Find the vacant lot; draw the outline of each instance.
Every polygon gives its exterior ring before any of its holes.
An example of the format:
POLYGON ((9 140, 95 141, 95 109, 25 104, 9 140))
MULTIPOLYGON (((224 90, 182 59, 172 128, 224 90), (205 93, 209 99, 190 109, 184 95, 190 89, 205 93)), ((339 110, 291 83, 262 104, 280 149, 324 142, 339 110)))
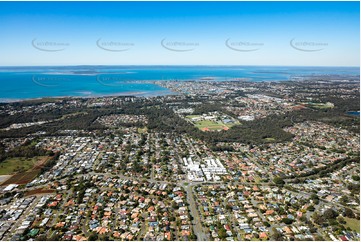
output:
POLYGON ((9 179, 7 180, 2 184, 1 185, 17 184, 21 185, 22 184, 26 184, 33 180, 40 172, 40 169, 36 169, 26 172, 19 173, 14 175, 9 179))
POLYGON ((0 175, 0 184, 5 181, 11 177, 11 175, 0 175))
POLYGON ((57 191, 53 189, 49 189, 39 188, 40 189, 31 190, 26 192, 25 196, 29 196, 33 195, 42 194, 54 193, 57 191))
POLYGON ((7 180, 0 185, 17 184, 25 184, 33 180, 40 172, 43 165, 48 161, 50 157, 43 156, 39 157, 35 157, 30 159, 22 158, 16 157, 18 158, 11 158, 6 160, 0 164, 0 168, 1 174, 14 174, 7 180))
POLYGON ((346 228, 349 227, 353 230, 359 233, 360 231, 360 220, 348 218, 346 217, 344 218, 346 222, 347 222, 345 226, 346 228))
POLYGON ((146 133, 147 131, 147 127, 143 127, 145 128, 138 128, 137 132, 138 130, 138 133, 143 134, 141 133, 146 133))
POLYGON ((31 159, 21 157, 18 157, 14 158, 9 158, 4 161, 0 163, 0 175, 10 175, 19 172, 23 172, 28 170, 32 168, 36 165, 38 161, 42 159, 44 157, 39 157, 29 158, 31 159))

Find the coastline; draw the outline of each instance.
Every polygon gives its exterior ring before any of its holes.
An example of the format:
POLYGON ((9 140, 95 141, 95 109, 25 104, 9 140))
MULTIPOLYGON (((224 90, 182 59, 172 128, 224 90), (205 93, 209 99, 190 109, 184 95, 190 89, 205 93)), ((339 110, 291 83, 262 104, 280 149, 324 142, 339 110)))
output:
POLYGON ((159 83, 174 82, 195 82, 199 83, 222 82, 289 82, 308 79, 313 80, 320 77, 326 81, 334 80, 342 81, 343 77, 352 78, 356 81, 359 81, 359 70, 351 67, 338 68, 326 67, 295 67, 293 68, 285 66, 279 67, 253 66, 225 66, 221 67, 215 66, 168 66, 164 67, 150 66, 145 67, 135 66, 81 66, 61 67, 53 66, 51 67, 7 67, 4 73, 4 67, 0 67, 0 80, 4 86, 3 91, 0 95, 0 103, 11 103, 32 100, 39 100, 49 98, 55 99, 60 98, 90 98, 120 96, 149 97, 178 94, 163 85, 159 83), (69 78, 64 81, 64 78, 69 78))
POLYGON ((69 99, 76 98, 87 99, 105 97, 122 97, 126 96, 133 97, 151 97, 162 96, 175 95, 179 94, 168 89, 167 90, 161 91, 152 91, 146 92, 148 91, 138 92, 120 92, 108 94, 100 94, 80 95, 58 96, 47 96, 31 98, 0 98, 0 104, 15 103, 19 102, 34 101, 45 99, 69 99))

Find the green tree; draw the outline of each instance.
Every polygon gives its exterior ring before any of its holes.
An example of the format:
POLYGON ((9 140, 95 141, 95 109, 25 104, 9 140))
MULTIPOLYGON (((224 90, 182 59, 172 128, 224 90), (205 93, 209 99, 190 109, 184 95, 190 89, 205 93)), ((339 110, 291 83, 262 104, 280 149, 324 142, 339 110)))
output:
POLYGON ((88 240, 90 241, 94 241, 98 240, 98 235, 94 232, 92 232, 89 237, 88 240))
POLYGON ((345 208, 343 212, 343 215, 346 217, 350 218, 354 218, 355 216, 354 212, 349 208, 345 208))
POLYGON ((273 180, 273 182, 277 185, 281 185, 282 187, 285 183, 283 179, 279 177, 275 177, 273 180))
POLYGON ((282 221, 283 223, 288 224, 292 224, 293 222, 293 220, 288 218, 283 218, 282 221))
POLYGON ((315 211, 315 207, 311 205, 311 206, 308 207, 307 210, 312 212, 315 211))
POLYGON ((218 234, 219 238, 223 240, 227 237, 227 235, 226 231, 223 227, 219 229, 218 234))
POLYGON ((335 210, 331 209, 327 209, 323 214, 323 216, 324 218, 329 220, 330 219, 336 219, 338 215, 338 214, 335 210))
POLYGON ((282 233, 281 233, 275 228, 273 228, 272 231, 272 237, 271 235, 272 240, 278 241, 282 241, 283 240, 283 236, 282 233))
POLYGON ((353 175, 352 178, 354 181, 360 181, 360 176, 358 175, 353 175))

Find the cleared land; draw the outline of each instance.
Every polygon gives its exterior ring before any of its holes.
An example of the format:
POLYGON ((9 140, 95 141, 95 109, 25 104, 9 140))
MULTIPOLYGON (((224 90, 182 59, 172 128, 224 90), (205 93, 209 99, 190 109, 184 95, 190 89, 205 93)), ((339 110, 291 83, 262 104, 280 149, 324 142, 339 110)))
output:
POLYGON ((11 177, 11 175, 0 175, 0 184, 5 181, 11 177))
POLYGON ((31 181, 40 173, 40 169, 36 169, 28 172, 19 173, 14 175, 9 179, 7 180, 2 184, 1 185, 17 184, 22 185, 20 184, 25 184, 31 181))
POLYGON ((40 189, 31 190, 26 192, 25 196, 28 196, 40 194, 45 194, 54 193, 57 191, 53 189, 48 189, 38 188, 40 189))
POLYGON ((137 132, 138 130, 138 133, 142 134, 140 133, 146 133, 147 131, 147 127, 143 127, 145 128, 138 128, 137 132))
POLYGON ((30 159, 18 158, 11 158, 8 162, 4 164, 5 161, 1 163, 0 168, 2 164, 4 166, 1 169, 2 172, 10 172, 8 171, 12 172, 7 174, 14 174, 8 179, 3 183, 0 185, 17 184, 25 184, 31 181, 40 173, 41 169, 46 162, 50 159, 50 157, 42 156, 40 157, 35 157, 30 159), (18 170, 17 171, 18 167, 22 167, 25 169, 18 170))
POLYGON ((346 224, 345 226, 346 228, 349 227, 353 230, 359 233, 360 233, 360 220, 349 218, 345 217, 346 224))
POLYGON ((266 141, 275 141, 275 139, 273 138, 268 137, 268 138, 263 139, 266 141))
POLYGON ((26 171, 32 168, 38 161, 39 157, 29 158, 31 159, 21 157, 17 157, 15 158, 9 158, 4 161, 0 163, 0 175, 10 175, 18 172, 25 171, 26 171))

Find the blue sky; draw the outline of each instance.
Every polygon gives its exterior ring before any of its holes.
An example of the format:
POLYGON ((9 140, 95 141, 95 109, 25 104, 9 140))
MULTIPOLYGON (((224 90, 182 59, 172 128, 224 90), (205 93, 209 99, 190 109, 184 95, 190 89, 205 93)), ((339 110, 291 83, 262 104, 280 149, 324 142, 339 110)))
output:
POLYGON ((0 66, 33 65, 284 65, 307 66, 359 66, 360 61, 359 2, 100 2, 0 2, 0 66))

